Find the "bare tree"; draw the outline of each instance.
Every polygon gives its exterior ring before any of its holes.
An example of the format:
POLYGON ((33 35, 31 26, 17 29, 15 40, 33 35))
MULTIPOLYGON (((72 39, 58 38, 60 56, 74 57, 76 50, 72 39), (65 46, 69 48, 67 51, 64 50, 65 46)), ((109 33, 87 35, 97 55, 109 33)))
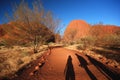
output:
POLYGON ((57 43, 61 42, 61 37, 59 32, 55 34, 55 42, 57 43))
POLYGON ((58 25, 56 22, 58 20, 55 20, 50 12, 45 12, 39 1, 34 1, 31 9, 26 2, 23 1, 19 4, 21 5, 16 6, 15 9, 12 10, 14 10, 13 15, 10 20, 11 21, 15 22, 15 24, 19 25, 15 27, 19 28, 19 30, 21 30, 24 34, 21 35, 22 39, 29 39, 29 40, 34 42, 34 53, 38 52, 37 51, 37 49, 40 42, 41 44, 47 41, 49 41, 50 38, 53 37, 53 31, 54 33, 58 25))
POLYGON ((44 22, 43 22, 50 30, 50 31, 54 33, 55 38, 55 42, 60 42, 60 36, 61 38, 60 33, 60 32, 62 28, 60 24, 61 22, 61 20, 53 16, 52 12, 48 11, 46 14, 46 16, 44 18, 44 22))
POLYGON ((48 11, 45 16, 44 19, 44 23, 53 33, 57 33, 60 29, 60 21, 61 23, 60 19, 55 18, 52 13, 53 12, 48 11))

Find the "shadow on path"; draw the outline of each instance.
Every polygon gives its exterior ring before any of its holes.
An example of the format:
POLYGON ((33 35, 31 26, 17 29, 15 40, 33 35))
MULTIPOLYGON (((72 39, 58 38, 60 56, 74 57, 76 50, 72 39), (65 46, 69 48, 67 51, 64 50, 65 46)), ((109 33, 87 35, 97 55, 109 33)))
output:
POLYGON ((87 66, 88 64, 86 60, 82 57, 77 54, 75 54, 77 57, 80 63, 80 65, 78 66, 80 66, 85 69, 85 70, 88 74, 91 79, 93 80, 97 80, 97 79, 94 75, 89 69, 87 66))
POLYGON ((65 76, 65 80, 75 80, 75 74, 72 62, 72 59, 70 55, 67 60, 67 62, 64 72, 65 76))
POLYGON ((120 74, 118 74, 112 71, 103 64, 100 62, 91 57, 87 55, 86 55, 93 65, 96 66, 97 69, 110 80, 112 79, 113 80, 120 80, 120 74))

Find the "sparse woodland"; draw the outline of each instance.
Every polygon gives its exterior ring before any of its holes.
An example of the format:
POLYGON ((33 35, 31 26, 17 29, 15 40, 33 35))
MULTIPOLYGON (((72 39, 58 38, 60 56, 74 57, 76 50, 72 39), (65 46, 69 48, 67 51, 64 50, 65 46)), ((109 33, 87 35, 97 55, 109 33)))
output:
POLYGON ((56 18, 51 11, 46 11, 42 5, 41 2, 34 0, 34 1, 31 8, 25 1, 22 1, 19 5, 15 5, 12 10, 13 10, 13 14, 11 15, 7 14, 8 23, 0 25, 0 74, 1 72, 0 77, 8 77, 10 73, 14 74, 17 71, 27 64, 28 64, 32 61, 37 59, 39 57, 47 50, 49 51, 51 49, 49 45, 50 43, 54 43, 53 46, 54 46, 58 43, 62 43, 62 47, 66 46, 68 47, 72 45, 73 46, 77 44, 76 50, 80 50, 86 54, 87 49, 88 50, 103 56, 108 59, 114 60, 120 63, 120 58, 119 60, 120 54, 119 55, 120 49, 120 28, 119 26, 109 25, 99 24, 91 25, 87 24, 83 21, 81 22, 82 24, 82 28, 77 30, 78 26, 74 29, 74 28, 69 29, 71 30, 65 30, 63 38, 60 34, 61 27, 61 23, 60 19, 56 18))

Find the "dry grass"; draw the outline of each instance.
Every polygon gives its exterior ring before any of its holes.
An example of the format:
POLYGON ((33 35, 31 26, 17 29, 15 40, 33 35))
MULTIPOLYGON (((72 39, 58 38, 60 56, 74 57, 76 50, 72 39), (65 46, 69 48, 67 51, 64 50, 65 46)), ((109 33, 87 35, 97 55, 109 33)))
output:
POLYGON ((0 77, 4 77, 10 75, 8 74, 13 74, 22 67, 34 60, 38 58, 36 57, 38 57, 42 54, 44 53, 47 48, 47 46, 45 45, 42 46, 38 49, 40 50, 39 53, 35 54, 34 55, 32 49, 34 48, 30 47, 25 47, 15 46, 11 48, 6 48, 2 46, 0 48, 0 77))

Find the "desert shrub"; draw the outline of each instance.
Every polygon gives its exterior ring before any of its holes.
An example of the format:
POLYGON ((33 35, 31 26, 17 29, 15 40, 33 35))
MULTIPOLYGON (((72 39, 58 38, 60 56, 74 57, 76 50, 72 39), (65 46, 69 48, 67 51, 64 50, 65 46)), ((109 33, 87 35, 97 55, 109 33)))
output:
POLYGON ((110 34, 112 35, 107 35, 100 39, 99 41, 103 46, 110 47, 119 47, 120 45, 120 35, 110 34))
POLYGON ((0 42, 0 46, 5 46, 7 44, 5 40, 1 40, 0 42))
POLYGON ((72 41, 68 44, 73 45, 75 43, 72 41))
POLYGON ((0 56, 0 63, 2 63, 8 58, 5 57, 0 56))
POLYGON ((22 54, 23 57, 28 56, 29 56, 29 53, 25 51, 23 51, 22 54))
POLYGON ((66 43, 63 43, 63 47, 65 47, 70 46, 66 43))
POLYGON ((81 45, 82 43, 85 48, 86 46, 86 48, 91 46, 95 46, 97 38, 96 37, 88 36, 86 37, 81 39, 80 41, 81 45))
POLYGON ((78 45, 77 48, 79 50, 85 50, 87 48, 83 45, 78 45))
POLYGON ((18 59, 17 62, 18 65, 20 65, 24 63, 21 59, 18 59))
POLYGON ((25 43, 19 44, 20 46, 25 47, 33 46, 33 42, 29 42, 25 43))

